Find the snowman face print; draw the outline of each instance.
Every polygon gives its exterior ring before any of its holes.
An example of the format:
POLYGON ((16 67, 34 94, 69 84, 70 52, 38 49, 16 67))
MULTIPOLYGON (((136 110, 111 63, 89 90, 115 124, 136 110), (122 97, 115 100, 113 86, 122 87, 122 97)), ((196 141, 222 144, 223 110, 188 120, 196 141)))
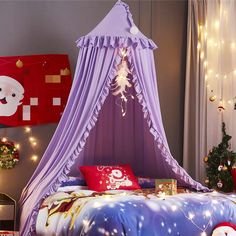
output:
POLYGON ((24 89, 22 85, 19 82, 12 78, 8 76, 0 76, 0 116, 12 116, 16 112, 19 105, 23 103, 19 102, 23 99, 24 95, 24 89))
POLYGON ((122 171, 118 169, 113 169, 109 175, 108 174, 109 180, 110 185, 107 186, 108 189, 117 189, 121 186, 131 186, 132 184, 132 183, 124 173, 122 173, 122 171))

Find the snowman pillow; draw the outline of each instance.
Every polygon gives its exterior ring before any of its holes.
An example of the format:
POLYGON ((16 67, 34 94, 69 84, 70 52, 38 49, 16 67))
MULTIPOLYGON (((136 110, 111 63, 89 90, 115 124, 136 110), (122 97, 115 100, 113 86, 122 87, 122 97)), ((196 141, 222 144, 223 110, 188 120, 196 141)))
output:
POLYGON ((137 178, 134 175, 130 166, 128 165, 119 165, 115 166, 83 166, 79 167, 80 170, 84 177, 88 187, 91 190, 97 191, 99 192, 109 190, 131 190, 140 189, 137 178))

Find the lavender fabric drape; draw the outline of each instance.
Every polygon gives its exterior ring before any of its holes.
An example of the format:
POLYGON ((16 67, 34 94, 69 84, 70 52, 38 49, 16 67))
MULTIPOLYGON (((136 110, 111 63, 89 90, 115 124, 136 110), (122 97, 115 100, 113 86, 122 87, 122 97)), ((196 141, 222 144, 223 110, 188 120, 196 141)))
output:
POLYGON ((86 136, 90 133, 88 129, 92 127, 96 119, 96 114, 99 110, 109 90, 109 84, 114 75, 113 74, 114 70, 113 66, 116 62, 115 53, 116 49, 110 48, 103 48, 101 49, 89 47, 81 50, 78 60, 78 64, 74 81, 67 105, 62 118, 48 147, 42 159, 32 177, 22 193, 20 203, 22 206, 20 228, 21 235, 28 235, 30 231, 35 231, 31 226, 34 226, 38 208, 42 198, 51 193, 55 192, 61 181, 65 180, 67 174, 73 161, 84 145, 86 136), (110 63, 104 63, 105 58, 110 63))
POLYGON ((158 96, 154 61, 152 49, 157 46, 139 31, 135 36, 128 31, 134 25, 127 5, 119 0, 114 7, 99 25, 90 34, 80 38, 77 42, 80 49, 74 80, 69 99, 61 120, 47 149, 31 179, 23 191, 20 201, 21 207, 20 236, 35 235, 35 223, 38 210, 43 198, 56 191, 60 184, 67 179, 73 168, 75 173, 79 165, 89 163, 89 164, 130 163, 137 174, 158 178, 167 177, 177 179, 180 185, 201 190, 207 190, 204 186, 194 181, 178 164, 171 155, 166 138, 162 122, 158 96), (112 81, 115 77, 118 65, 122 59, 118 51, 123 47, 127 48, 128 52, 127 58, 129 62, 133 87, 129 93, 135 95, 134 101, 129 99, 126 116, 123 121, 120 112, 120 108, 111 92, 112 81))
POLYGON ((150 132, 153 135, 156 142, 155 147, 157 156, 154 158, 149 157, 149 166, 153 165, 152 159, 156 159, 157 160, 155 168, 156 168, 156 173, 155 177, 158 178, 162 177, 167 178, 171 177, 177 179, 179 185, 186 186, 194 188, 198 190, 203 189, 203 186, 199 183, 193 180, 186 172, 183 168, 179 166, 177 162, 172 156, 169 149, 163 125, 162 120, 157 89, 157 84, 154 60, 153 53, 151 50, 146 49, 144 50, 131 50, 131 59, 133 63, 135 78, 136 79, 135 83, 136 91, 138 95, 139 102, 142 104, 143 108, 144 115, 147 120, 150 132), (157 153, 161 150, 161 154, 157 153))

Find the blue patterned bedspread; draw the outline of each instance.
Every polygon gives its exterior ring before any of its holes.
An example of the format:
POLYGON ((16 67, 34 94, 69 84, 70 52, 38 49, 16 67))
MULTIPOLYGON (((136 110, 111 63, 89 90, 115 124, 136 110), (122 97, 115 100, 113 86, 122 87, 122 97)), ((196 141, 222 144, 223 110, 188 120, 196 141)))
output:
POLYGON ((98 236, 102 235, 107 236, 174 236, 210 236, 215 226, 221 222, 230 222, 236 224, 236 194, 227 195, 214 192, 210 193, 189 193, 179 194, 162 198, 150 193, 139 191, 138 192, 120 191, 105 193, 97 193, 87 190, 79 190, 71 192, 58 192, 45 199, 38 214, 36 229, 38 235, 43 235, 50 236, 54 235, 59 236, 63 235, 68 236, 80 236, 84 235, 91 236, 98 236))

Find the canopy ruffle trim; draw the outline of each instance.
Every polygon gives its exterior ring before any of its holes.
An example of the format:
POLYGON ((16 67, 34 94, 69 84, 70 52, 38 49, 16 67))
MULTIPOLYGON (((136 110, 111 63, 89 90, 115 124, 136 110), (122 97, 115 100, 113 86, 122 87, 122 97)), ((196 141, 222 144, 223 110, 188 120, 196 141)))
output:
POLYGON ((80 47, 96 47, 100 48, 105 47, 110 47, 114 48, 123 47, 129 47, 145 49, 146 48, 152 49, 152 50, 157 48, 156 44, 150 39, 146 38, 118 36, 93 36, 87 35, 79 38, 76 42, 77 46, 80 47))
MULTIPOLYGON (((56 192, 60 185, 67 180, 68 180, 68 176, 67 176, 75 160, 83 149, 90 132, 95 125, 98 118, 99 113, 105 101, 105 100, 109 93, 112 81, 114 78, 117 70, 117 66, 121 63, 121 58, 118 54, 117 56, 114 60, 114 62, 105 84, 105 85, 98 101, 92 116, 89 120, 87 124, 86 128, 79 142, 78 141, 78 145, 69 158, 64 168, 53 184, 50 187, 48 191, 43 197, 44 200, 47 196, 48 196, 56 192)), ((29 220, 30 222, 31 220, 30 226, 31 224, 28 234, 27 232, 27 236, 35 236, 36 234, 36 221, 38 213, 42 200, 38 202, 37 203, 32 212, 32 214, 29 220)))

